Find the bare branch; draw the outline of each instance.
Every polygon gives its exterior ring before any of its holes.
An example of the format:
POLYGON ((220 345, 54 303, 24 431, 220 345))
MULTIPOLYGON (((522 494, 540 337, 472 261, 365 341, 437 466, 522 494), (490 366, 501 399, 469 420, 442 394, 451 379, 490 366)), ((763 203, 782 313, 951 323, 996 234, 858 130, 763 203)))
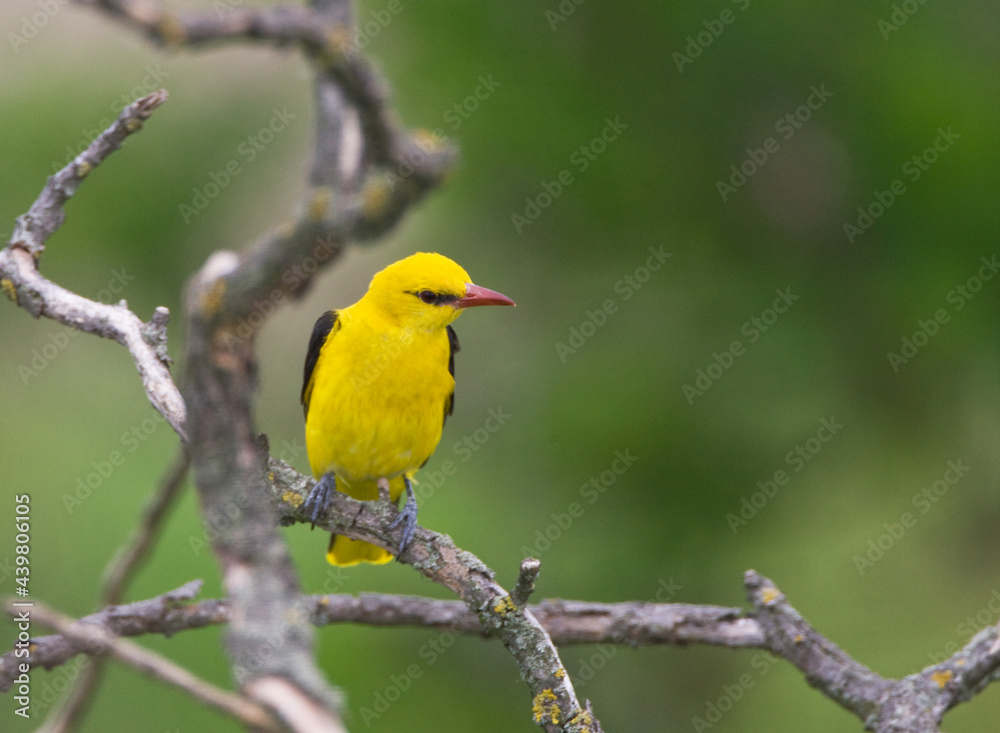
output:
MULTIPOLYGON (((412 566, 427 577, 452 590, 480 620, 483 627, 500 638, 515 659, 532 694, 534 719, 537 725, 569 731, 601 731, 601 726, 587 705, 581 705, 552 640, 532 613, 526 608, 517 606, 506 591, 494 580, 494 573, 475 556, 455 546, 450 538, 418 527, 406 551, 399 559, 412 566)), ((336 533, 369 541, 396 552, 394 533, 387 530, 392 518, 392 507, 384 503, 360 502, 335 491, 328 506, 328 515, 316 524, 336 533)), ((269 478, 273 483, 283 523, 308 520, 298 513, 312 481, 295 472, 282 462, 270 459, 269 478)))
MULTIPOLYGON (((177 498, 189 465, 187 453, 182 445, 176 459, 164 477, 157 491, 146 506, 141 523, 134 531, 129 541, 121 547, 105 568, 103 587, 101 597, 104 605, 118 604, 127 584, 145 557, 164 519, 177 498)), ((98 685, 103 674, 104 658, 99 656, 83 669, 61 702, 46 719, 38 733, 64 733, 73 729, 86 713, 93 699, 92 692, 98 685)))
MULTIPOLYGON (((23 248, 30 252, 37 262, 44 250, 44 243, 61 224, 65 218, 64 204, 76 191, 82 181, 113 152, 121 147, 127 137, 141 129, 145 121, 167 98, 167 91, 160 90, 137 100, 123 109, 113 124, 96 138, 89 146, 72 161, 48 180, 42 191, 27 213, 17 218, 15 228, 10 241, 10 246, 23 248)), ((37 316, 38 312, 25 302, 24 307, 37 316)))
POLYGON ((146 556, 164 520, 180 495, 180 490, 187 475, 190 462, 187 450, 182 446, 169 469, 163 477, 157 490, 147 503, 140 522, 129 539, 117 552, 105 569, 102 585, 102 600, 109 605, 120 603, 124 589, 146 556))
MULTIPOLYGON (((746 576, 748 593, 757 609, 752 615, 735 608, 699 605, 632 602, 608 604, 550 599, 528 607, 556 645, 598 643, 633 646, 706 644, 738 648, 760 648, 784 657, 805 673, 806 680, 862 719, 871 730, 883 732, 936 731, 938 722, 949 708, 973 697, 1000 674, 1000 628, 989 626, 949 659, 901 680, 885 680, 847 656, 814 630, 798 614, 769 580, 750 570, 746 576)), ((495 635, 465 603, 398 595, 303 595, 298 606, 316 626, 338 623, 357 623, 378 626, 412 626, 487 637, 495 635)), ((119 637, 158 633, 167 634, 229 622, 230 610, 226 601, 210 600, 187 604, 201 586, 198 580, 161 597, 124 606, 107 608, 80 621, 100 626, 119 637)), ((66 662, 79 651, 59 635, 34 638, 29 664, 50 667, 66 662)), ((15 677, 13 651, 0 658, 0 690, 8 689, 15 677)))
POLYGON ((180 13, 168 10, 158 3, 140 0, 75 0, 90 5, 95 5, 154 41, 168 46, 199 45, 230 41, 249 41, 266 42, 282 45, 298 42, 306 42, 321 46, 324 42, 325 25, 320 14, 311 8, 294 4, 255 8, 228 7, 225 13, 188 11, 180 13))
POLYGON ((768 649, 788 660, 802 671, 811 684, 867 722, 876 709, 877 702, 887 689, 888 682, 850 657, 836 646, 818 634, 787 602, 784 596, 771 581, 750 570, 744 576, 749 601, 758 612, 758 620, 764 631, 768 649))
POLYGON ((513 603, 519 607, 526 606, 528 599, 535 589, 535 581, 540 571, 541 563, 537 558, 527 558, 522 561, 519 574, 514 588, 511 593, 511 599, 513 603))
POLYGON ((167 420, 182 439, 186 439, 185 427, 186 409, 179 392, 170 375, 165 348, 165 329, 169 314, 166 308, 158 308, 150 324, 144 324, 123 302, 113 305, 92 301, 51 282, 42 276, 37 268, 46 241, 65 219, 63 206, 86 176, 124 142, 127 136, 141 129, 143 123, 167 98, 166 92, 161 90, 138 100, 124 109, 115 122, 70 163, 49 179, 39 196, 27 213, 18 218, 9 245, 0 252, 0 287, 10 299, 36 317, 46 316, 73 328, 117 341, 128 349, 140 374, 145 391, 152 404, 167 420))
MULTIPOLYGON (((745 616, 739 608, 634 602, 610 604, 562 600, 546 600, 528 607, 557 645, 604 643, 631 646, 705 644, 733 647, 764 647, 764 634, 756 619, 745 616)), ((340 595, 302 595, 299 605, 315 627, 339 623, 355 623, 376 626, 408 626, 490 637, 479 618, 463 602, 384 594, 340 595)), ((80 620, 105 627, 117 636, 172 635, 187 630, 228 623, 231 611, 227 601, 212 599, 189 604, 201 581, 195 581, 157 598, 106 608, 80 620)), ((35 637, 28 664, 52 668, 66 662, 77 652, 59 636, 35 637)), ((9 689, 14 668, 12 652, 0 659, 0 690, 9 689)))
MULTIPOLYGON (((120 639, 100 626, 76 621, 47 607, 43 604, 36 602, 31 610, 32 619, 56 630, 76 651, 96 655, 108 654, 148 676, 179 688, 203 703, 233 716, 247 725, 268 730, 277 730, 276 722, 267 709, 249 700, 220 689, 201 679, 163 657, 131 642, 120 639)), ((8 605, 7 612, 12 614, 14 609, 8 605)))

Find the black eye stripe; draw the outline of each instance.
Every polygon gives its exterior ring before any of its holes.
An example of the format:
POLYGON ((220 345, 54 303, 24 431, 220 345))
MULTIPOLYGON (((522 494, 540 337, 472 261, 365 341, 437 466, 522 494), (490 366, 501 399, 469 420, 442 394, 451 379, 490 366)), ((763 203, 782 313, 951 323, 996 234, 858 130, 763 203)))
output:
POLYGON ((436 305, 440 305, 453 302, 457 300, 458 296, 446 293, 440 293, 427 289, 410 293, 426 304, 436 305))

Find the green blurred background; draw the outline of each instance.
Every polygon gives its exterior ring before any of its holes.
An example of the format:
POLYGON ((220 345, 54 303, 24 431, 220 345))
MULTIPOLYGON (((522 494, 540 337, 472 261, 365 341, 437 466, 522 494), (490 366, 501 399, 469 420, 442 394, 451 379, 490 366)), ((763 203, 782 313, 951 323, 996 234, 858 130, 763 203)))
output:
MULTIPOLYGON (((384 240, 354 247, 319 279, 304 301, 283 306, 262 332, 258 423, 276 454, 307 471, 298 398, 305 345, 317 314, 355 301, 376 269, 417 250, 437 250, 460 261, 478 283, 509 294, 519 306, 463 316, 456 410, 422 483, 421 522, 482 557, 508 588, 529 551, 544 562, 536 597, 743 605, 742 572, 751 567, 772 578, 818 630, 883 676, 916 673, 1000 617, 1000 388, 996 319, 1000 282, 983 263, 998 255, 1000 162, 998 6, 987 3, 667 3, 370 1, 357 8, 369 52, 391 82, 401 120, 456 138, 464 156, 455 175, 384 240), (888 357, 923 327, 916 355, 894 369, 888 357), (781 470, 789 480, 766 496, 760 488, 781 470), (751 175, 723 197, 735 165, 751 175), (780 289, 793 302, 781 313, 768 313, 780 289), (616 450, 636 459, 615 475, 616 450), (448 460, 457 468, 444 482, 432 480, 448 460), (646 272, 651 250, 672 255, 646 272)), ((240 46, 179 53, 161 51, 90 8, 14 0, 0 7, 0 220, 8 233, 51 173, 133 98, 165 86, 171 100, 83 185, 41 261, 42 274, 86 296, 107 299, 114 288, 144 320, 158 304, 172 309, 171 352, 180 363, 185 336, 179 297, 186 278, 217 248, 238 249, 291 216, 305 188, 313 115, 309 68, 297 51, 240 46), (240 171, 195 215, 184 209, 234 160, 240 171), (292 119, 256 150, 253 140, 279 111, 292 119)), ((3 510, 11 518, 15 492, 32 495, 32 596, 76 616, 93 611, 101 569, 125 537, 176 448, 173 432, 154 419, 127 353, 120 346, 30 316, 10 304, 0 307, 3 510), (116 450, 125 458, 81 503, 66 500, 116 450)), ((568 670, 609 731, 860 731, 862 723, 810 688, 798 672, 753 650, 564 648, 568 670)), ((340 626, 316 632, 322 665, 348 695, 347 721, 353 731, 533 731, 528 693, 501 644, 419 630, 340 626), (369 711, 405 677, 409 684, 377 718, 369 711)), ((238 725, 133 672, 112 664, 83 730, 229 731, 238 725)), ((216 564, 197 542, 203 529, 189 489, 128 597, 136 601, 203 577, 205 598, 219 594, 216 564)), ((324 536, 299 526, 284 530, 307 592, 398 592, 448 598, 448 594, 399 564, 335 571, 323 561, 324 536)), ((219 684, 231 685, 218 628, 140 641, 219 684)), ((949 733, 995 730, 1000 693, 996 685, 945 718, 949 733)), ((69 668, 32 675, 36 706, 31 727, 12 714, 11 696, 0 697, 0 728, 19 732, 41 723, 45 698, 65 685, 69 668)), ((0 522, 0 559, 12 554, 11 522, 0 522)), ((12 576, 3 572, 0 595, 14 592, 12 576)), ((225 13, 226 2, 186 4, 225 13)))

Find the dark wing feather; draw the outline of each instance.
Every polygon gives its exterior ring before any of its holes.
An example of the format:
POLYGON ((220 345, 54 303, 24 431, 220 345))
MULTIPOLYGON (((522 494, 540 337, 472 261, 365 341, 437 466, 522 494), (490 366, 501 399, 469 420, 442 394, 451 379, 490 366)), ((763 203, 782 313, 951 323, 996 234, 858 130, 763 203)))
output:
MULTIPOLYGON (((454 379, 454 356, 460 349, 459 341, 456 333, 450 325, 446 329, 448 334, 450 350, 448 368, 451 375, 454 379)), ((447 416, 453 414, 454 402, 454 390, 445 401, 444 418, 446 421, 447 416)))
POLYGON ((312 381, 313 373, 323 347, 332 331, 339 328, 337 311, 328 311, 319 317, 314 326, 309 343, 305 363, 303 385, 300 399, 306 416, 308 415, 309 404, 313 385, 312 381))

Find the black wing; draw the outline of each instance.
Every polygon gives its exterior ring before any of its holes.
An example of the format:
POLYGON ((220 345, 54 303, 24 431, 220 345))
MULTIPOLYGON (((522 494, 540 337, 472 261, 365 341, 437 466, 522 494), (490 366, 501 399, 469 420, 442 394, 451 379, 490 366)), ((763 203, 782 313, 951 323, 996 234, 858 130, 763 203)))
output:
MULTIPOLYGON (((454 379, 454 354, 460 350, 459 340, 456 333, 450 325, 446 327, 447 329, 450 348, 448 370, 454 379)), ((454 391, 445 401, 444 419, 446 420, 447 416, 453 414, 454 400, 454 391)))
POLYGON ((318 318, 314 326, 309 343, 305 362, 303 384, 300 400, 304 410, 304 415, 308 415, 309 404, 313 385, 312 380, 313 372, 323 347, 330 333, 339 327, 337 311, 328 311, 318 318))

